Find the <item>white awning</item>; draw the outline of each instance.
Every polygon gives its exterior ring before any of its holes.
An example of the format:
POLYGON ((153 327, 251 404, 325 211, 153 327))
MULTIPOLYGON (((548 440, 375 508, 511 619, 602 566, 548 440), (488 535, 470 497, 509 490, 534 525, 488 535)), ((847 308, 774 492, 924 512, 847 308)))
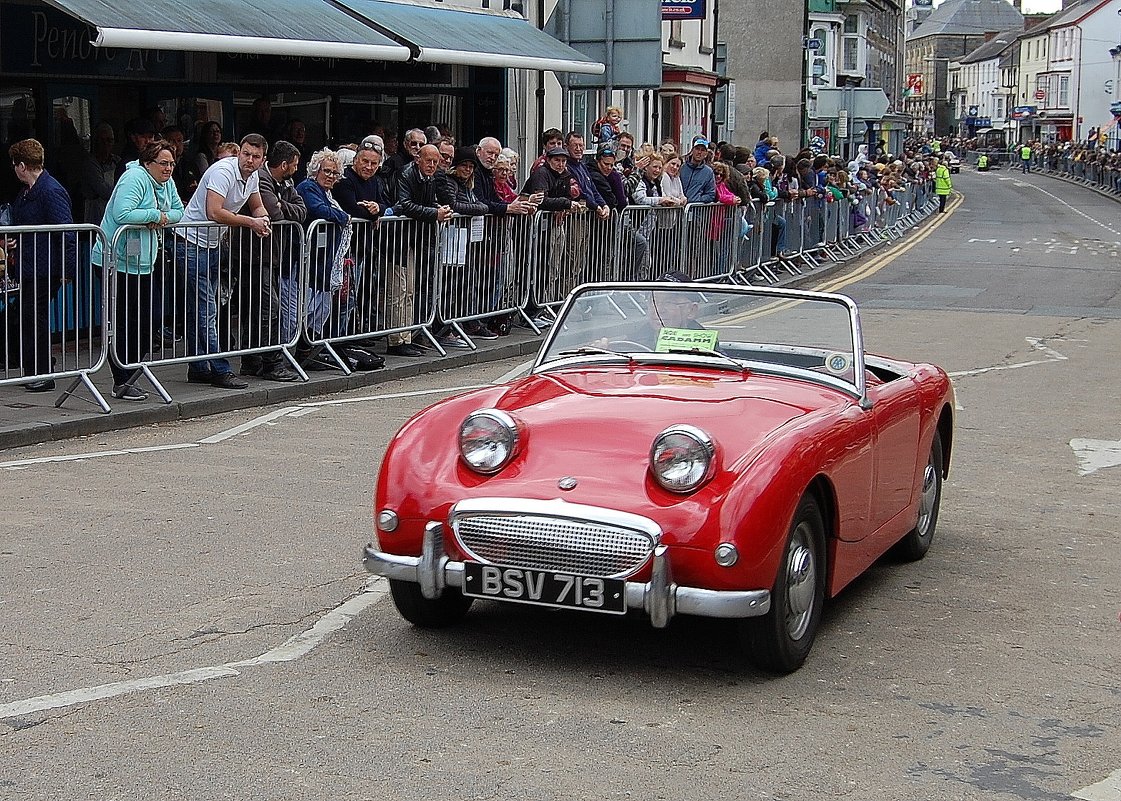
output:
POLYGON ((404 62, 412 56, 409 49, 347 13, 321 0, 268 0, 267 8, 241 0, 204 0, 195 4, 179 0, 145 0, 135 3, 121 3, 108 0, 47 0, 53 5, 97 29, 96 45, 103 47, 152 49, 337 58, 404 62))
POLYGON ((334 0, 340 5, 360 16, 386 35, 411 48, 416 61, 474 66, 513 68, 594 74, 603 74, 605 66, 538 29, 516 13, 470 8, 444 3, 433 3, 422 0, 334 0))
POLYGON ((195 4, 179 0, 143 0, 137 3, 120 3, 115 0, 47 0, 50 4, 98 29, 95 44, 102 47, 320 57, 401 62, 412 61, 460 65, 602 74, 605 66, 536 28, 515 12, 479 9, 415 0, 269 0, 265 6, 243 0, 204 0, 195 4))

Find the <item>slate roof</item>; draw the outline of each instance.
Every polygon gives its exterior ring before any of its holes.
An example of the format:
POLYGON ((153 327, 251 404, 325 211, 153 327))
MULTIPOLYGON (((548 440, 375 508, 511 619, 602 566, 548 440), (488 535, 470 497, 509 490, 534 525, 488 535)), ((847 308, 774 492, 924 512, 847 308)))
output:
POLYGON ((1046 28, 1051 29, 1075 23, 1085 15, 1106 4, 1106 0, 1082 0, 1058 12, 1046 21, 1046 28))
POLYGON ((909 36, 911 40, 938 35, 973 35, 980 36, 987 32, 1023 29, 1024 21, 1022 14, 1012 6, 1008 0, 946 0, 932 12, 930 16, 909 36))
POLYGON ((1012 47, 1023 32, 1022 28, 1015 30, 1005 31, 998 34, 989 41, 984 43, 964 57, 959 60, 963 64, 975 63, 991 59, 1000 55, 1007 49, 1012 47))

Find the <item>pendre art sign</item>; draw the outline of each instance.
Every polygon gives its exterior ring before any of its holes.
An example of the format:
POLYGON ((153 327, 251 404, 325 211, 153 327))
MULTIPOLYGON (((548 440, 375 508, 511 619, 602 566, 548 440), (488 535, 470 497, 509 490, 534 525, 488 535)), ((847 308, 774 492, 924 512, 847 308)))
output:
POLYGON ((1013 108, 1011 115, 1011 118, 1015 120, 1031 118, 1037 115, 1037 106, 1018 106, 1013 108))
POLYGON ((705 0, 661 0, 661 13, 662 19, 705 19, 707 10, 705 0))

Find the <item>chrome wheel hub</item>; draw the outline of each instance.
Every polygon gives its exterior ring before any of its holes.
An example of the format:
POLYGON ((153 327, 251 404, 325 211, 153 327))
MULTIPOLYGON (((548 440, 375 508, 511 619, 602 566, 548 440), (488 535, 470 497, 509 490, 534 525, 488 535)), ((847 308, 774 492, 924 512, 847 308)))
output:
POLYGON ((920 538, 928 536, 930 532, 930 524, 937 498, 938 480, 936 469, 933 463, 928 462, 924 472, 920 503, 919 516, 916 528, 920 538))
POLYGON ((809 540, 806 532, 799 528, 791 545, 786 567, 787 571, 787 630, 790 637, 796 640, 805 634, 813 614, 817 588, 816 565, 813 552, 808 544, 809 540))

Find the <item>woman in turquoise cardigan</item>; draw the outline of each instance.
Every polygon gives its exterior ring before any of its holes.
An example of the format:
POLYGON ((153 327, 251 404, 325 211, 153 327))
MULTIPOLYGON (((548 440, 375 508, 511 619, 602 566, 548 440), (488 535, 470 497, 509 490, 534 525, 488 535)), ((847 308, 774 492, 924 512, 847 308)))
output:
MULTIPOLYGON (((116 301, 112 318, 115 358, 110 360, 114 378, 113 397, 128 400, 146 400, 147 393, 133 385, 138 371, 119 366, 140 362, 150 352, 155 326, 153 315, 153 294, 160 290, 153 285, 152 272, 159 253, 164 228, 181 221, 184 209, 172 178, 175 165, 174 152, 171 143, 156 139, 142 150, 137 161, 130 162, 113 190, 100 226, 111 249, 112 265, 116 273, 116 301), (146 228, 126 231, 113 243, 117 230, 126 225, 142 225, 146 228)), ((103 268, 103 279, 109 279, 108 260, 99 239, 92 250, 92 262, 103 268)))

